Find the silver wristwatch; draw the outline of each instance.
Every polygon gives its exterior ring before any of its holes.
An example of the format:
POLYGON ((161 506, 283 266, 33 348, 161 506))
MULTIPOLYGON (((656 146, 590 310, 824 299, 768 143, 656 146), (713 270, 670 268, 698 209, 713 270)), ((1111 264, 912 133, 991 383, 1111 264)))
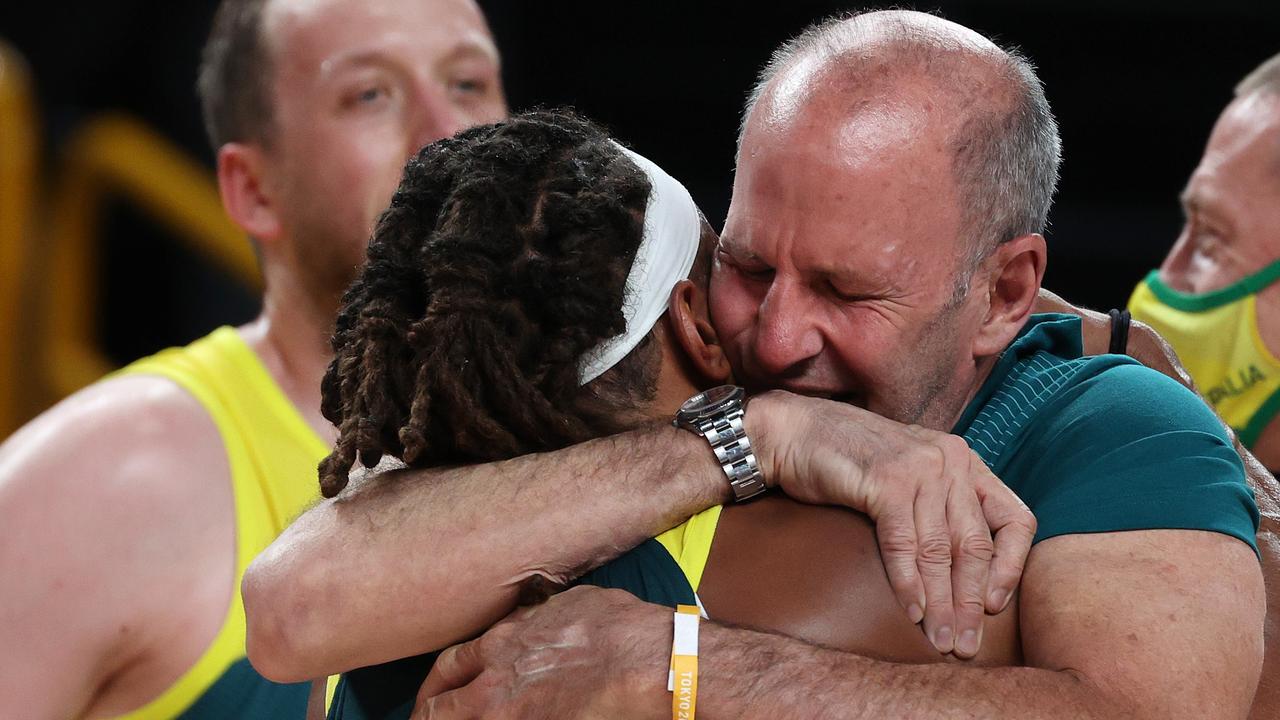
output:
POLYGON ((703 437, 707 440, 728 479, 736 501, 741 502, 764 492, 767 488, 743 425, 745 390, 740 386, 722 385, 697 394, 685 402, 677 413, 673 424, 703 437))

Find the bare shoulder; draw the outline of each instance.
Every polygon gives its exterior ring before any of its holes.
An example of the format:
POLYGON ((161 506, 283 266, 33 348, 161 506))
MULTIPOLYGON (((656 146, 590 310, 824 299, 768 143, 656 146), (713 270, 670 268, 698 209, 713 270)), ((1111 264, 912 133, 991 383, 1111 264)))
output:
POLYGON ((22 493, 23 488, 37 486, 45 497, 57 496, 64 501, 80 497, 111 500, 114 505, 157 505, 178 499, 197 500, 217 478, 226 478, 228 471, 222 441, 210 416, 196 399, 168 379, 152 376, 123 376, 99 382, 72 395, 36 418, 0 445, 0 499, 22 493))
MULTIPOLYGON (((713 619, 791 636, 812 643, 890 662, 925 663, 956 659, 938 654, 919 627, 910 621, 898 603, 889 584, 880 555, 874 525, 866 515, 842 507, 807 505, 775 494, 749 503, 724 507, 698 594, 713 619)), ((1022 663, 1017 635, 1015 597, 1011 611, 986 619, 983 647, 973 665, 1017 665, 1022 663)))
POLYGON ((99 690, 109 683, 118 695, 122 667, 148 667, 157 684, 167 681, 163 648, 183 624, 192 635, 221 622, 216 584, 230 590, 234 575, 234 507, 225 452, 214 422, 195 399, 173 383, 160 377, 126 376, 102 381, 69 397, 11 436, 0 450, 0 577, 23 577, 25 582, 9 586, 0 614, 0 634, 14 634, 0 639, 0 716, 16 697, 43 697, 59 704, 40 711, 24 705, 25 716, 76 715, 90 708, 106 711, 99 690))

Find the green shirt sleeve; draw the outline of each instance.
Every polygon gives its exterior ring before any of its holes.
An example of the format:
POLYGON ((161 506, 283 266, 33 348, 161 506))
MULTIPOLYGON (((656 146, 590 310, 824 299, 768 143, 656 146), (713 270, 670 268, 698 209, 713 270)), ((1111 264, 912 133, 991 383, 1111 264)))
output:
POLYGON ((1150 529, 1196 529, 1222 533, 1240 539, 1257 551, 1255 538, 1260 517, 1240 460, 1215 414, 1198 397, 1170 378, 1140 365, 1123 365, 1106 368, 1063 393, 1041 411, 1042 420, 1029 429, 1016 462, 1008 474, 1022 479, 1015 489, 1039 520, 1036 542, 1058 535, 1150 529))

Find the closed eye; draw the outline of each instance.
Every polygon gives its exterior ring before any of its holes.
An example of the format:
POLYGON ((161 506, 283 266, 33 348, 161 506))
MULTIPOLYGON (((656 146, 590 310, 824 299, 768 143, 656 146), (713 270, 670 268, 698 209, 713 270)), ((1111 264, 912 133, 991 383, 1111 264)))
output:
POLYGON ((867 301, 871 297, 864 295, 851 294, 836 292, 834 291, 830 294, 837 300, 844 303, 855 303, 867 301))
POLYGON ((840 302, 851 303, 863 302, 874 298, 874 296, 863 293, 843 290, 834 283, 829 281, 826 283, 828 294, 840 302))
POLYGON ((772 268, 765 267, 757 268, 751 268, 737 265, 737 269, 743 276, 756 281, 764 282, 771 281, 776 271, 772 268))
POLYGON ((740 261, 728 253, 721 245, 717 250, 720 261, 731 268, 744 277, 753 281, 766 282, 771 281, 775 273, 775 269, 758 262, 746 262, 740 261))

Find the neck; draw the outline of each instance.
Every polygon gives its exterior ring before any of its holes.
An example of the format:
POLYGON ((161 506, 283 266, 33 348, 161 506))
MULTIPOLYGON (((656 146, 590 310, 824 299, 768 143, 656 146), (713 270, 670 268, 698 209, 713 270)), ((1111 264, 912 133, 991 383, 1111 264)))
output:
POLYGON ((997 363, 999 355, 977 359, 972 365, 964 367, 954 385, 958 390, 947 394, 926 411, 916 423, 924 427, 948 433, 952 430, 989 376, 997 363))
POLYGON ((268 267, 264 272, 267 285, 261 314, 251 323, 239 328, 240 335, 261 360, 269 373, 308 424, 326 443, 336 440, 336 429, 320 414, 320 384, 332 356, 329 342, 337 309, 336 300, 321 301, 298 284, 292 273, 272 272, 268 267))

